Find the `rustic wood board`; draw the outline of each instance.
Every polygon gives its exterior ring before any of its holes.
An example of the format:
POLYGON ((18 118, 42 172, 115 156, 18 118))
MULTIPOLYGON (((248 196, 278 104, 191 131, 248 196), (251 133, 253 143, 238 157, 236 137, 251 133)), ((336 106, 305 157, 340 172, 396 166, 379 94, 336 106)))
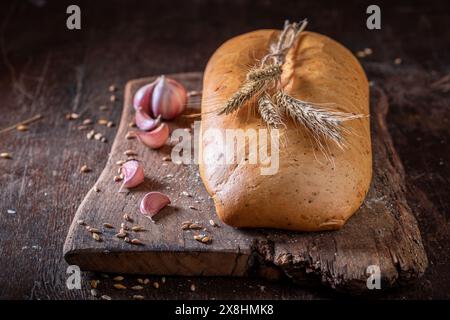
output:
MULTIPOLYGON (((406 284, 422 275, 428 264, 417 223, 405 199, 404 174, 402 165, 395 151, 385 122, 388 106, 387 96, 377 87, 372 88, 371 103, 371 118, 374 170, 374 175, 370 191, 363 205, 341 230, 332 232, 300 233, 264 229, 252 230, 235 229, 220 222, 216 216, 213 204, 200 179, 197 165, 178 165, 161 159, 172 151, 169 144, 157 151, 147 149, 137 141, 124 139, 134 115, 132 104, 133 93, 142 85, 155 78, 131 80, 126 86, 122 119, 107 163, 96 184, 101 191, 90 190, 78 209, 71 226, 64 247, 64 257, 68 263, 77 265, 86 270, 121 273, 175 275, 232 276, 258 275, 276 279, 284 274, 297 283, 307 284, 320 282, 336 289, 355 291, 366 290, 367 269, 369 265, 380 265, 383 288, 406 284), (146 182, 129 193, 118 193, 119 183, 114 183, 113 178, 117 173, 117 161, 125 158, 123 151, 130 149, 138 151, 138 158, 144 162, 146 173, 146 182), (155 224, 139 214, 139 200, 148 191, 162 191, 172 199, 172 205, 163 210, 155 224), (102 228, 102 222, 109 222, 118 228, 123 221, 122 215, 126 212, 132 215, 135 224, 143 225, 147 231, 136 234, 146 245, 142 246, 131 245, 114 237, 115 231, 102 228), (188 220, 201 222, 211 233, 214 239, 211 245, 205 245, 193 240, 193 231, 182 231, 180 227, 182 222, 188 220), (95 242, 85 228, 76 223, 80 219, 103 230, 103 242, 95 242), (221 226, 215 229, 207 222, 212 218, 221 226), (193 197, 182 196, 183 191, 189 192, 193 197), (193 206, 199 210, 193 210, 188 207, 193 206)), ((190 90, 201 90, 202 73, 171 74, 190 90)), ((171 129, 179 127, 189 128, 194 118, 180 118, 170 123, 171 129)), ((199 107, 194 106, 186 113, 197 113, 199 107)))

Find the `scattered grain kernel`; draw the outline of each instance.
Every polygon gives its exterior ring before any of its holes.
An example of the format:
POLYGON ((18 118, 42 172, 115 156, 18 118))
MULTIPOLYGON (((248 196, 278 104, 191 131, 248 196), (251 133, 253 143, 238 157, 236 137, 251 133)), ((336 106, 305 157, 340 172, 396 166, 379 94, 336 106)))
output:
POLYGON ((365 51, 357 51, 356 54, 356 56, 360 58, 363 58, 367 55, 363 52, 365 51))
POLYGON ((19 124, 16 128, 16 130, 24 132, 22 131, 28 131, 29 127, 28 126, 23 124, 19 124))
POLYGON ((124 279, 124 277, 122 276, 117 276, 112 279, 115 281, 123 281, 124 279))
POLYGON ((204 236, 201 240, 202 243, 209 243, 210 242, 210 238, 208 236, 204 236))
POLYGON ((171 161, 172 160, 170 156, 165 156, 161 159, 164 161, 171 161))
POLYGON ((106 137, 102 136, 100 139, 101 142, 106 143, 107 143, 107 141, 106 137))
POLYGON ((82 124, 84 125, 88 125, 93 123, 92 119, 88 118, 87 118, 83 120, 82 124))
POLYGON ((112 121, 108 121, 106 125, 106 126, 110 128, 114 126, 115 125, 112 121))
POLYGON ((80 131, 85 130, 89 128, 87 125, 81 125, 76 128, 80 131))
POLYGON ((12 158, 10 153, 6 152, 4 152, 0 154, 0 157, 4 159, 10 159, 12 158))
POLYGON ((144 296, 140 295, 133 295, 133 299, 136 300, 143 300, 146 298, 144 296))
POLYGON ((129 243, 130 243, 130 241, 129 237, 125 237, 124 240, 124 242, 129 243))
POLYGON ((98 233, 92 233, 92 235, 93 239, 97 241, 101 241, 101 239, 98 233))
POLYGON ((160 286, 158 282, 154 282, 153 284, 154 288, 158 289, 160 286))
POLYGON ((373 52, 371 48, 365 48, 363 51, 366 56, 369 55, 371 55, 373 52))
POLYGON ((191 222, 183 222, 181 226, 181 229, 184 230, 188 230, 191 224, 191 222))
POLYGON ((129 140, 131 139, 135 139, 136 137, 136 135, 132 132, 127 132, 126 136, 124 137, 129 140))
POLYGON ((199 224, 197 223, 193 223, 189 225, 188 229, 191 229, 196 230, 204 228, 199 224))
POLYGON ((214 220, 210 219, 209 222, 210 225, 214 227, 218 227, 218 225, 214 220))
POLYGON ((95 132, 94 137, 95 140, 99 140, 103 137, 102 133, 96 133, 95 132))
POLYGON ((93 130, 91 130, 91 131, 87 133, 87 136, 86 134, 87 139, 91 140, 94 136, 95 135, 95 131, 93 130))
POLYGON ((77 219, 77 224, 82 225, 82 226, 86 225, 85 221, 81 219, 79 219, 78 221, 77 219))
POLYGON ((124 230, 129 230, 129 227, 125 224, 127 223, 122 222, 121 225, 121 229, 124 230))
POLYGON ((109 86, 108 90, 111 92, 115 92, 117 88, 116 87, 116 86, 112 84, 112 85, 109 86))
POLYGON ((113 102, 114 102, 118 99, 117 98, 115 95, 111 95, 110 97, 110 101, 113 102))
POLYGON ((120 232, 115 235, 117 238, 121 238, 122 239, 126 237, 127 235, 127 233, 125 232, 120 232))
POLYGON ((104 300, 111 300, 113 299, 109 296, 107 295, 103 295, 100 297, 104 300))
POLYGON ((94 233, 101 234, 101 231, 100 230, 96 228, 90 227, 88 230, 89 232, 94 233))
POLYGON ((85 164, 86 165, 83 165, 80 169, 80 170, 82 173, 86 173, 91 171, 89 167, 85 164))
POLYGON ((132 231, 136 232, 145 231, 145 228, 141 226, 137 225, 132 227, 132 231))
POLYGON ((106 228, 110 229, 114 229, 114 226, 109 223, 103 223, 103 226, 106 228))
POLYGON ((136 238, 135 238, 131 240, 131 243, 135 245, 143 245, 143 242, 140 240, 136 238))
POLYGON ((129 149, 130 150, 127 150, 123 153, 127 156, 137 156, 137 153, 133 150, 129 149))
POLYGON ((189 206, 189 209, 196 210, 197 212, 198 209, 197 208, 193 206, 189 206))
POLYGON ((66 115, 66 119, 69 120, 75 120, 79 118, 80 116, 79 114, 75 113, 70 113, 66 115))
POLYGON ((105 111, 109 108, 105 105, 101 105, 99 108, 100 111, 105 111))
POLYGON ((108 122, 108 120, 106 119, 99 119, 98 122, 99 125, 106 125, 108 122))
POLYGON ((122 180, 123 180, 121 176, 120 175, 118 176, 114 176, 113 180, 116 182, 118 182, 122 180))
POLYGON ((122 284, 118 283, 117 283, 113 285, 114 288, 120 290, 125 290, 128 288, 122 284))
POLYGON ((96 297, 98 297, 99 293, 97 289, 93 288, 95 289, 92 289, 90 290, 91 296, 96 297))
POLYGON ((139 284, 144 284, 144 280, 142 278, 138 278, 137 281, 139 284))
POLYGON ((196 288, 195 284, 191 284, 190 289, 193 293, 196 289, 196 288))
POLYGON ((99 286, 97 285, 101 282, 98 280, 91 280, 90 283, 90 287, 93 289, 95 289, 99 286))
POLYGON ((142 290, 145 288, 143 286, 139 285, 134 285, 136 286, 132 286, 131 289, 137 291, 142 290))
POLYGON ((147 278, 144 279, 144 284, 146 285, 150 283, 150 280, 147 278))
POLYGON ((167 278, 163 277, 162 276, 161 281, 163 284, 166 283, 166 279, 167 278))
POLYGON ((126 213, 123 215, 123 219, 128 222, 133 222, 133 220, 130 216, 130 215, 126 213))
POLYGON ((206 244, 211 242, 211 238, 208 236, 204 234, 198 234, 193 236, 195 240, 200 242, 206 244))
POLYGON ((98 193, 98 192, 102 191, 96 186, 94 186, 94 191, 98 193))
POLYGON ((402 63, 402 59, 401 58, 397 58, 394 60, 394 64, 399 65, 402 63))

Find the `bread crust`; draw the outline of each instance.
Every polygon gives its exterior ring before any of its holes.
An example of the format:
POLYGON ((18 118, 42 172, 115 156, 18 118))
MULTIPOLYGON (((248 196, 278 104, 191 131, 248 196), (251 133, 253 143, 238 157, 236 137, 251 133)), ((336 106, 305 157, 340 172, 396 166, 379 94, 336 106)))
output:
MULTIPOLYGON (((343 151, 329 142, 329 154, 334 158, 332 162, 328 161, 306 134, 305 129, 286 118, 287 128, 281 130, 281 141, 278 173, 270 176, 261 175, 260 166, 256 164, 224 164, 204 163, 203 156, 213 159, 223 158, 223 149, 211 140, 200 139, 200 175, 209 193, 213 197, 217 213, 221 220, 234 227, 265 227, 303 231, 335 230, 341 228, 347 220, 361 206, 369 187, 372 174, 372 161, 369 118, 364 118, 344 123, 352 133, 346 136, 348 148, 343 151)), ((285 91, 297 98, 316 103, 331 103, 340 111, 369 115, 369 91, 367 78, 360 64, 350 51, 340 44, 326 36, 311 32, 302 32, 294 48, 289 51, 283 68, 282 83, 285 91)), ((230 115, 217 115, 218 108, 239 88, 248 70, 267 53, 267 49, 280 32, 276 30, 259 30, 238 36, 226 42, 213 54, 205 70, 203 87, 201 133, 213 128, 228 129, 258 129, 266 127, 251 104, 230 115)))

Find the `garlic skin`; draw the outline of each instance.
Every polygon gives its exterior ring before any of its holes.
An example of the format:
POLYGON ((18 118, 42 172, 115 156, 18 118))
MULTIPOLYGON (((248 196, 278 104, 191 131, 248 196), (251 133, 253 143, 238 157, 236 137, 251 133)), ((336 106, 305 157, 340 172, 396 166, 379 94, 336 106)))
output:
POLYGON ((149 114, 145 113, 142 107, 138 107, 136 111, 135 118, 135 122, 137 126, 140 130, 147 131, 153 130, 154 129, 160 124, 161 116, 159 116, 155 119, 152 118, 149 114))
POLYGON ((152 94, 155 86, 157 82, 157 80, 155 80, 155 81, 146 85, 145 85, 138 89, 138 90, 135 94, 133 100, 133 105, 136 111, 138 111, 141 107, 143 112, 149 115, 151 115, 151 106, 152 94))
POLYGON ((158 212, 171 203, 170 199, 165 194, 158 192, 148 192, 142 199, 140 205, 140 209, 141 213, 151 220, 153 221, 153 216, 155 216, 158 212))
POLYGON ((140 141, 147 146, 153 149, 157 149, 162 147, 165 144, 169 137, 170 132, 169 127, 166 123, 162 123, 155 129, 151 131, 145 132, 137 132, 139 131, 134 132, 136 136, 139 140, 140 141))
POLYGON ((121 172, 124 176, 124 180, 122 185, 119 190, 120 193, 124 187, 128 189, 133 188, 143 183, 145 178, 143 166, 142 167, 141 163, 135 160, 129 160, 123 164, 121 168, 121 172))
POLYGON ((183 85, 182 85, 174 79, 168 78, 163 75, 156 80, 156 83, 152 91, 151 106, 151 111, 155 117, 161 115, 163 119, 170 120, 175 118, 185 110, 187 101, 187 94, 186 90, 183 85))

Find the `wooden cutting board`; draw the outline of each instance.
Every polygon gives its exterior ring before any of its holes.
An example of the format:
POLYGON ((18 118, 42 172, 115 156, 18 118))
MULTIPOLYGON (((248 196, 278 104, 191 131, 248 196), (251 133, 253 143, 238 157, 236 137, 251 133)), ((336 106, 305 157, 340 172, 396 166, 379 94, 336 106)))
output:
MULTIPOLYGON (((372 264, 380 267, 383 288, 406 284, 421 276, 427 267, 427 260, 417 223, 405 199, 404 170, 391 141, 385 120, 388 109, 388 99, 380 88, 371 87, 371 122, 374 172, 371 188, 363 205, 341 230, 331 232, 301 233, 265 229, 249 230, 235 229, 220 222, 216 216, 213 202, 208 196, 199 176, 197 165, 179 165, 161 159, 170 154, 172 148, 168 145, 157 151, 148 149, 135 140, 127 140, 125 136, 134 117, 132 98, 138 87, 155 79, 152 77, 130 81, 126 86, 123 112, 119 128, 107 163, 96 184, 100 192, 90 189, 77 211, 64 245, 64 255, 67 263, 77 265, 84 270, 120 273, 203 276, 247 276, 256 275, 271 278, 278 278, 285 275, 296 283, 309 284, 321 283, 340 290, 366 291, 367 269, 372 264), (124 151, 129 149, 137 151, 139 159, 143 161, 146 174, 145 183, 128 193, 117 193, 121 184, 113 181, 118 169, 116 162, 125 158, 124 151), (161 191, 170 197, 172 204, 159 214, 157 221, 153 223, 139 213, 139 203, 143 195, 150 191, 161 191), (139 238, 145 244, 141 246, 129 244, 114 236, 122 223, 124 213, 129 213, 134 221, 127 224, 145 226, 146 231, 133 233, 131 237, 139 238), (182 231, 181 223, 188 220, 202 224, 213 239, 212 244, 203 244, 193 239, 195 231, 182 231), (78 224, 77 220, 84 220, 88 225, 102 229, 101 242, 95 241, 85 227, 78 224), (115 225, 115 230, 102 227, 105 222, 115 225), (211 218, 220 226, 215 228, 209 224, 211 218)), ((169 75, 185 85, 188 90, 201 90, 202 73, 184 73, 169 75)), ((169 124, 171 128, 190 128, 196 118, 182 117, 169 124)), ((199 98, 192 98, 187 114, 199 113, 199 98)))

